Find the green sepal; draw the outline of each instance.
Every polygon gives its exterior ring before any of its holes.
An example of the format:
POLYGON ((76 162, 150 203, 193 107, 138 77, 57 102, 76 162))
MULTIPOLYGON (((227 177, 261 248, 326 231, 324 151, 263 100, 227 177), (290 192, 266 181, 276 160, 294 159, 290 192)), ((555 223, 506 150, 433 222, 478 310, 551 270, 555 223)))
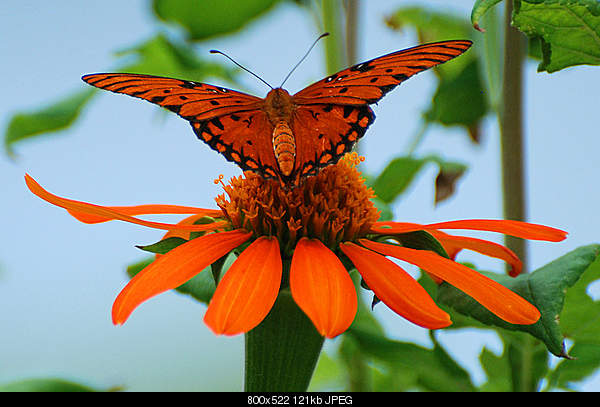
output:
POLYGON ((136 245, 136 248, 149 252, 157 254, 165 254, 176 247, 184 243, 188 242, 187 240, 179 237, 170 237, 160 241, 153 244, 147 245, 136 245))

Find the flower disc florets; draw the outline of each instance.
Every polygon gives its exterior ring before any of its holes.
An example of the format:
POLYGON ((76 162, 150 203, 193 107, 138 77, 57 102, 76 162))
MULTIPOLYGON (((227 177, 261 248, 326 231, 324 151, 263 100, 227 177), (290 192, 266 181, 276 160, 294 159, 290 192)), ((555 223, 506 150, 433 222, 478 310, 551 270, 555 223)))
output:
POLYGON ((275 236, 287 251, 293 248, 301 237, 316 238, 334 250, 341 241, 350 241, 366 235, 374 222, 379 219, 379 212, 370 200, 375 196, 372 190, 366 186, 360 172, 356 168, 359 161, 356 154, 347 156, 339 162, 324 169, 318 175, 304 179, 302 184, 292 189, 286 189, 276 180, 266 180, 250 171, 241 176, 232 178, 228 185, 224 185, 225 194, 216 197, 216 202, 236 229, 245 229, 254 233, 254 237, 267 236, 275 236))

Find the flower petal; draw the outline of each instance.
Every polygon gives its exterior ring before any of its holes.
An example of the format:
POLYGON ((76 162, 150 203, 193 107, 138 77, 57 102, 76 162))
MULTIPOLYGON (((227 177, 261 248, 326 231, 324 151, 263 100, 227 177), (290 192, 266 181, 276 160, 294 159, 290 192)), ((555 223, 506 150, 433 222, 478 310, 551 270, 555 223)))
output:
POLYGON ((201 231, 214 230, 226 227, 230 224, 225 221, 199 225, 178 225, 146 221, 125 214, 111 208, 68 199, 57 196, 45 190, 32 178, 27 173, 25 176, 26 183, 31 192, 50 203, 68 210, 72 214, 76 213, 78 217, 84 217, 91 214, 92 219, 120 220, 158 229, 169 230, 196 231, 201 231))
POLYGON ((446 327, 452 323, 448 314, 439 308, 431 298, 424 288, 399 266, 383 256, 352 243, 348 242, 339 244, 341 249, 356 267, 368 286, 376 295, 380 299, 395 312, 410 321, 420 326, 430 329, 436 329, 446 327))
POLYGON ((382 234, 399 233, 403 233, 420 230, 443 229, 455 229, 476 230, 497 232, 525 239, 551 241, 556 242, 564 240, 568 232, 542 225, 510 220, 490 220, 470 219, 466 220, 451 221, 424 225, 412 223, 393 222, 389 221, 383 222, 376 222, 371 229, 372 232, 382 234))
POLYGON ((297 244, 293 255, 290 273, 290 286, 293 299, 311 320, 321 335, 332 338, 344 332, 352 323, 356 314, 358 303, 354 285, 347 271, 336 255, 320 241, 316 239, 301 238, 297 244))
POLYGON ((152 297, 163 292, 177 287, 189 280, 208 266, 249 239, 252 234, 241 230, 235 230, 227 232, 207 234, 180 245, 154 261, 131 279, 115 300, 112 311, 113 323, 118 324, 124 323, 135 308, 143 302, 152 297))
MULTIPOLYGON (((210 209, 206 209, 194 207, 174 205, 138 205, 136 206, 114 206, 104 207, 106 208, 119 213, 130 216, 157 214, 194 214, 202 216, 220 217, 224 216, 221 210, 210 209)), ((73 210, 67 210, 70 214, 81 222, 91 224, 104 222, 113 220, 113 218, 99 216, 99 215, 82 212, 78 212, 73 210)))
POLYGON ((389 244, 373 242, 362 238, 360 243, 369 248, 384 255, 393 257, 411 263, 440 278, 469 295, 483 306, 502 319, 510 323, 523 325, 536 323, 540 316, 540 312, 530 303, 507 288, 467 267, 429 251, 411 249, 389 244))
POLYGON ((241 254, 227 271, 217 287, 204 318, 205 323, 212 329, 215 334, 235 335, 249 331, 258 325, 268 314, 276 300, 280 286, 282 274, 282 263, 278 241, 274 238, 261 237, 248 246, 241 254))
POLYGON ((522 262, 514 252, 506 247, 496 243, 484 240, 474 238, 450 235, 437 230, 428 231, 440 242, 452 260, 454 260, 457 254, 464 249, 472 250, 485 255, 503 260, 508 263, 511 267, 508 274, 514 278, 522 272, 522 262))

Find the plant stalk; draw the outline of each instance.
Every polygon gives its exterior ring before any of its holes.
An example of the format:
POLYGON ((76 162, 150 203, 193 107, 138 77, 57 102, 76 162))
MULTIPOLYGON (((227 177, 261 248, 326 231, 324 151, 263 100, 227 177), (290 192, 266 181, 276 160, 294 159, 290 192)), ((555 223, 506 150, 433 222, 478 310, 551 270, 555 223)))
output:
POLYGON ((295 303, 289 290, 282 290, 279 295, 274 306, 263 322, 245 335, 245 392, 306 392, 309 385, 320 354, 324 339, 316 330, 313 324, 300 308, 295 303))
MULTIPOLYGON (((524 160, 523 141, 523 68, 527 43, 523 35, 511 25, 513 9, 513 0, 507 0, 505 3, 503 80, 502 87, 502 104, 500 114, 501 148, 503 203, 504 219, 524 221, 526 217, 524 160)), ((533 344, 531 339, 527 338, 522 345, 519 353, 518 374, 513 374, 513 391, 535 391, 536 382, 533 378, 532 366, 533 360, 533 344)), ((527 270, 527 256, 525 240, 507 236, 505 242, 506 246, 514 252, 522 260, 525 270, 527 270)))
MULTIPOLYGON (((500 114, 503 203, 504 217, 507 219, 524 221, 526 217, 523 136, 523 66, 526 48, 525 37, 517 30, 511 26, 511 19, 513 7, 513 1, 506 1, 505 26, 504 71, 502 89, 502 106, 500 114)), ((524 240, 512 237, 506 237, 506 245, 518 255, 525 266, 527 263, 526 249, 524 240)))

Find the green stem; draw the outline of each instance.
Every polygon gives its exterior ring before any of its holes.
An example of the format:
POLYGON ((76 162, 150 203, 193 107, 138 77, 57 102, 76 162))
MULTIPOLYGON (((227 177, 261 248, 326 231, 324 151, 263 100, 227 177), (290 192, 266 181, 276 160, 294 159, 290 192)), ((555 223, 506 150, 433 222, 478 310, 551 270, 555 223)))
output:
POLYGON ((330 36, 325 42, 326 66, 327 74, 335 73, 343 68, 345 58, 343 54, 344 47, 342 45, 344 41, 341 20, 340 0, 322 0, 322 12, 324 29, 331 34, 330 36))
MULTIPOLYGON (((524 60, 526 43, 524 36, 510 25, 513 6, 512 1, 506 1, 505 29, 504 74, 502 89, 502 105, 500 117, 503 196, 504 218, 514 220, 525 220, 525 187, 523 141, 523 78, 522 69, 524 60)), ((525 265, 527 264, 525 244, 523 240, 507 236, 506 245, 518 255, 525 265)))
POLYGON ((316 330, 313 324, 294 301, 289 290, 282 290, 279 295, 275 304, 263 322, 245 335, 246 358, 245 369, 245 391, 252 392, 303 392, 307 390, 325 339, 316 330))
MULTIPOLYGON (((525 220, 526 216, 525 199, 525 186, 523 140, 523 66, 525 56, 526 44, 525 37, 511 25, 513 6, 513 0, 507 0, 505 11, 504 64, 502 91, 502 103, 500 115, 503 198, 504 218, 514 220, 525 220)), ((533 340, 528 337, 523 342, 518 354, 518 363, 514 362, 513 366, 519 371, 513 371, 513 391, 534 391, 537 384, 533 377, 533 340)), ((523 261, 526 270, 527 266, 526 248, 524 240, 506 236, 505 244, 523 261)))
POLYGON ((346 19, 345 28, 347 65, 353 65, 357 63, 358 45, 359 10, 359 0, 346 0, 346 19))

